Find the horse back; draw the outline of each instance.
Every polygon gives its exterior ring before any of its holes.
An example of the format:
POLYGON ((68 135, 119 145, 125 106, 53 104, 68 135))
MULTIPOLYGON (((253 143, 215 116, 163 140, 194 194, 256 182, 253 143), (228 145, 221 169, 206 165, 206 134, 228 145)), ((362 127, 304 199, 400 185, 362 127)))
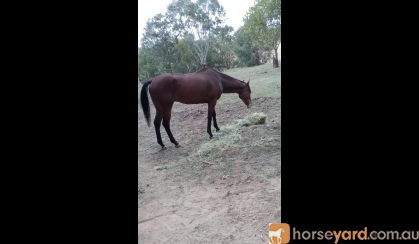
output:
POLYGON ((151 97, 155 96, 162 97, 158 99, 164 99, 176 101, 187 104, 206 103, 212 100, 219 98, 223 92, 220 78, 219 77, 206 74, 197 73, 183 74, 166 74, 159 75, 159 76, 153 79, 149 89, 151 97))

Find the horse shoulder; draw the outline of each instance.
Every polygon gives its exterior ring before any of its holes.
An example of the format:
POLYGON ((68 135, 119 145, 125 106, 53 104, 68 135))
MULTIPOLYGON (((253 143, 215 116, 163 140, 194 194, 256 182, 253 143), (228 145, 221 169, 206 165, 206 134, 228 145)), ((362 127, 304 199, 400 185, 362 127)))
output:
POLYGON ((218 94, 220 97, 223 92, 223 87, 221 79, 221 77, 212 75, 210 80, 213 82, 210 82, 214 85, 219 94, 218 94))
POLYGON ((218 86, 220 90, 220 96, 223 92, 223 86, 221 80, 221 78, 218 82, 218 86))

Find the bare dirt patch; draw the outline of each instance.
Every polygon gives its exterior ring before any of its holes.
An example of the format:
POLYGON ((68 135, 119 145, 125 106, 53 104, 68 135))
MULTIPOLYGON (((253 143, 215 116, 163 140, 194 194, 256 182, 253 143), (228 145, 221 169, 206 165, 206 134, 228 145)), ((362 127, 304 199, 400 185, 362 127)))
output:
MULTIPOLYGON (((237 103, 216 104, 218 123, 222 131, 227 124, 231 124, 251 113, 262 112, 266 115, 266 123, 257 125, 243 126, 236 132, 240 139, 223 147, 222 143, 216 150, 208 155, 197 155, 196 153, 206 142, 215 143, 223 137, 223 131, 217 132, 213 129, 214 139, 210 141, 206 129, 207 104, 185 105, 176 103, 172 112, 171 128, 175 137, 182 147, 177 149, 170 142, 162 127, 162 138, 168 148, 162 152, 157 143, 153 127, 147 127, 140 107, 139 110, 138 181, 138 243, 267 243, 267 223, 280 221, 281 211, 280 205, 281 113, 280 97, 261 97, 253 99, 253 106, 249 110, 237 97, 237 103)), ((152 119, 155 113, 152 106, 152 119)))

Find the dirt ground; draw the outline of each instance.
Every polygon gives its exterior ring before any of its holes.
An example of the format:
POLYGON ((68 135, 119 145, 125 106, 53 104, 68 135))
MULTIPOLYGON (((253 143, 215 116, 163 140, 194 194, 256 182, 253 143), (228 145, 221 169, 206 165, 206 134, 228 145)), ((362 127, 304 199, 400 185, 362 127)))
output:
MULTIPOLYGON (((249 110, 238 98, 236 103, 217 104, 216 108, 219 127, 232 123, 250 113, 262 112, 267 115, 266 124, 240 128, 240 141, 232 145, 222 148, 222 152, 214 156, 191 157, 203 143, 210 141, 206 129, 207 104, 185 105, 176 103, 172 112, 171 128, 175 138, 181 144, 182 148, 176 148, 171 144, 162 126, 161 133, 167 150, 161 151, 156 139, 154 127, 147 127, 141 108, 139 108, 138 185, 138 244, 157 243, 267 243, 267 225, 272 222, 280 223, 281 217, 280 181, 281 139, 281 108, 280 98, 262 97, 253 99, 253 106, 249 110)), ((214 142, 221 132, 216 132, 213 128, 214 142)), ((155 114, 154 107, 151 103, 152 120, 155 114)))

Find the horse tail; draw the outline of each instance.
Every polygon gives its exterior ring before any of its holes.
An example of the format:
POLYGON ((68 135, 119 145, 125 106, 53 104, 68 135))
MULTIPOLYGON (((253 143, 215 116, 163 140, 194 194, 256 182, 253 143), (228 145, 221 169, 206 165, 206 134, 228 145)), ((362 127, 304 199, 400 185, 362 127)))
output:
POLYGON ((151 80, 149 80, 144 83, 142 87, 140 97, 142 109, 148 126, 150 127, 150 106, 148 97, 147 93, 147 89, 150 84, 151 84, 151 80))

